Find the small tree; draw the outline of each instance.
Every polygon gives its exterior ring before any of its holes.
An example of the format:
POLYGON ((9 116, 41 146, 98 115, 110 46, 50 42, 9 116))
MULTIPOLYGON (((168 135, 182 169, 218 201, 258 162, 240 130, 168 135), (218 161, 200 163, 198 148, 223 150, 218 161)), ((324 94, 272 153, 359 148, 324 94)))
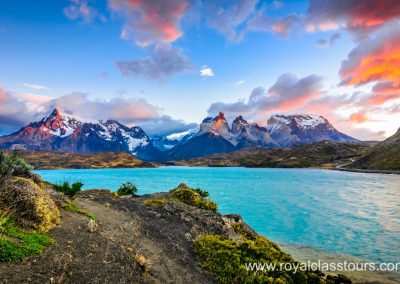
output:
POLYGON ((84 184, 80 182, 76 182, 70 185, 69 182, 65 181, 61 184, 54 184, 53 187, 54 190, 61 192, 66 195, 72 198, 73 197, 79 192, 80 192, 83 185, 84 184))
POLYGON ((133 196, 134 195, 137 193, 137 188, 133 183, 129 182, 124 182, 117 191, 118 196, 131 195, 133 196))

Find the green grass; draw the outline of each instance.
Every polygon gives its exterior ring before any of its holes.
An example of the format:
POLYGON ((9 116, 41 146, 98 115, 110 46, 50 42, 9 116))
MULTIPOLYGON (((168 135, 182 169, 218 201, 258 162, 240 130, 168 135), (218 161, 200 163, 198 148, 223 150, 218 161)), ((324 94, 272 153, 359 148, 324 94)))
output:
POLYGON ((143 203, 148 206, 155 206, 165 204, 169 202, 169 200, 167 199, 147 199, 149 200, 144 200, 143 203))
POLYGON ((255 272, 247 270, 245 264, 257 262, 262 263, 295 263, 297 262, 281 250, 277 245, 263 237, 259 236, 254 240, 244 238, 240 241, 233 241, 218 235, 206 235, 195 240, 194 246, 194 250, 199 257, 201 266, 210 273, 221 283, 325 283, 319 276, 311 272, 307 272, 297 271, 297 273, 289 271, 271 271, 255 272))
POLYGON ((47 246, 53 243, 53 239, 52 239, 44 234, 39 233, 35 231, 24 231, 17 226, 15 222, 11 219, 9 219, 3 215, 0 218, 0 262, 4 262, 15 261, 20 260, 28 256, 34 255, 43 252, 47 246))
POLYGON ((68 203, 63 207, 65 211, 73 212, 86 216, 95 221, 97 220, 97 217, 95 215, 85 211, 78 207, 77 204, 71 201, 71 202, 68 203))

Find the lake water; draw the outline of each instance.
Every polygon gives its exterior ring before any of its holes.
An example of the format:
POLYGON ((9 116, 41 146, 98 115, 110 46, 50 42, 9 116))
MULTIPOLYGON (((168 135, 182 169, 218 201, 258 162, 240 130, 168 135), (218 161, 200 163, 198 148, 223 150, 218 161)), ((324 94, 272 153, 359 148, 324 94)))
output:
POLYGON ((55 170, 37 171, 44 179, 51 182, 74 181, 83 181, 85 189, 96 188, 116 190, 122 182, 130 181, 136 184, 140 194, 151 193, 170 190, 182 182, 194 187, 209 191, 212 199, 218 202, 220 213, 240 213, 246 222, 258 232, 277 242, 291 245, 311 247, 327 252, 348 254, 364 260, 379 262, 400 262, 400 176, 394 175, 367 174, 313 169, 259 169, 237 168, 162 167, 161 168, 125 169, 67 170, 55 170))

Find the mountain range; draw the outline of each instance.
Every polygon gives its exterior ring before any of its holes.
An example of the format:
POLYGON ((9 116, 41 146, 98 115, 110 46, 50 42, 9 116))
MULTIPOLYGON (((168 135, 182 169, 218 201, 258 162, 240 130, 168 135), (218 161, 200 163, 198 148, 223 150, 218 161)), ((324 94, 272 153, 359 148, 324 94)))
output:
POLYGON ((111 152, 128 152, 143 160, 158 161, 178 160, 204 156, 217 153, 227 153, 246 148, 258 147, 267 148, 274 148, 289 147, 326 140, 337 142, 359 142, 358 140, 340 132, 327 120, 321 116, 311 115, 274 115, 268 119, 266 128, 254 123, 250 123, 240 116, 235 119, 230 126, 222 111, 218 116, 205 118, 197 129, 165 136, 155 136, 150 138, 139 126, 128 127, 114 120, 101 121, 86 121, 73 116, 63 114, 56 108, 50 115, 37 122, 33 122, 17 131, 11 134, 0 137, 0 149, 22 149, 34 151, 45 150, 82 153, 111 152))

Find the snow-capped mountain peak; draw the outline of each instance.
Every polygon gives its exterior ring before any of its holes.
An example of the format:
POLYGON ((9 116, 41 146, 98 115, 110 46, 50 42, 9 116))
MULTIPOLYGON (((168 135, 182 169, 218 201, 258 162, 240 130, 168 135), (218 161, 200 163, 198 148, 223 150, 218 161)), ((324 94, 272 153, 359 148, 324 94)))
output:
POLYGON ((52 135, 60 137, 66 137, 72 134, 77 128, 81 127, 82 122, 74 117, 61 114, 61 113, 56 107, 49 116, 42 119, 41 123, 41 127, 42 131, 47 132, 52 135))
POLYGON ((30 150, 54 150, 70 152, 80 152, 84 153, 103 152, 128 152, 140 156, 145 149, 147 156, 149 151, 153 150, 150 144, 150 139, 140 127, 128 127, 114 120, 100 121, 84 121, 72 116, 62 114, 58 109, 54 109, 51 114, 38 122, 34 122, 16 132, 4 137, 0 138, 0 143, 6 148, 20 147, 30 150))
POLYGON ((279 114, 271 116, 268 120, 267 129, 271 137, 278 143, 283 146, 289 146, 299 144, 318 142, 323 140, 353 142, 357 141, 357 140, 338 131, 334 127, 328 120, 321 116, 309 114, 287 115, 279 114))

